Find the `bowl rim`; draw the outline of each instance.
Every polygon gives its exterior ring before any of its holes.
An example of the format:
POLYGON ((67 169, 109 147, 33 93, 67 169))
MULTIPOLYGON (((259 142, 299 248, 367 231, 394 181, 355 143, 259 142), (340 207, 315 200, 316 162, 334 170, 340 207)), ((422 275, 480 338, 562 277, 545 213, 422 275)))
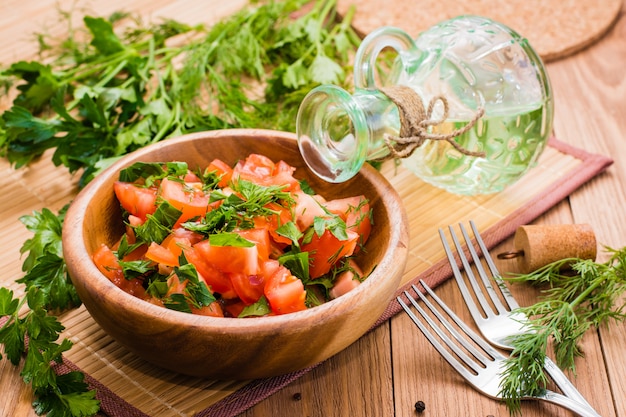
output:
MULTIPOLYGON (((133 295, 122 290, 103 275, 92 262, 81 266, 89 275, 89 286, 97 290, 102 296, 104 302, 121 303, 135 314, 157 317, 175 326, 192 326, 196 328, 219 329, 225 333, 258 333, 264 329, 274 329, 278 326, 283 329, 296 328, 316 317, 324 321, 332 316, 331 312, 339 308, 346 311, 353 309, 357 299, 385 276, 397 276, 398 286, 408 253, 408 233, 405 227, 390 227, 389 246, 366 280, 356 288, 338 298, 306 310, 280 315, 256 317, 245 319, 226 317, 214 317, 185 313, 152 304, 133 295), (401 262, 396 262, 396 252, 405 252, 401 262)), ((156 149, 177 146, 184 142, 202 139, 216 139, 224 137, 263 136, 293 141, 296 146, 296 137, 294 133, 266 129, 242 129, 224 129, 191 133, 168 139, 146 146, 122 157, 99 174, 79 192, 70 205, 64 221, 62 234, 64 255, 66 259, 79 260, 92 259, 84 243, 83 220, 85 211, 100 186, 133 161, 141 160, 142 156, 156 149), (69 240, 81 242, 73 245, 69 240)), ((397 201, 403 224, 407 224, 406 212, 396 191, 389 183, 385 177, 366 163, 357 175, 366 177, 370 182, 387 190, 379 195, 385 206, 390 202, 397 201)), ((77 278, 81 283, 86 280, 77 278)))

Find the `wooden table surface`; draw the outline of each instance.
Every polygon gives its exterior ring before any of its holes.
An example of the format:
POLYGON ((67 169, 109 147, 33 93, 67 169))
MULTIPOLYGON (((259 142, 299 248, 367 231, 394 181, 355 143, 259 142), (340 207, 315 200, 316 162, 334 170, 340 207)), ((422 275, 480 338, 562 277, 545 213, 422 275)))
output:
MULTIPOLYGON (((289 416, 338 416, 401 417, 417 416, 413 404, 422 400, 427 408, 423 416, 509 416, 508 410, 500 403, 480 395, 466 384, 438 355, 405 315, 401 313, 347 349, 285 388, 242 414, 246 417, 289 416)), ((554 131, 559 139, 589 151, 611 156, 615 162, 608 171, 589 182, 535 222, 540 224, 561 223, 587 223, 593 226, 600 246, 621 247, 626 245, 626 93, 626 4, 615 26, 596 44, 576 55, 547 64, 556 100, 554 131)), ((626 416, 626 322, 588 333, 583 340, 584 359, 577 360, 577 376, 572 377, 575 385, 603 417, 626 416)), ((57 0, 3 0, 0 4, 0 62, 5 64, 20 58, 31 58, 36 50, 29 34, 45 26, 52 33, 64 30, 56 20, 57 0)), ((181 0, 129 0, 102 2, 86 1, 87 9, 103 14, 122 8, 151 15, 158 13, 190 22, 210 22, 246 4, 243 0, 212 1, 211 15, 199 15, 180 7, 181 0)), ((0 362, 1 417, 35 416, 30 389, 23 384, 16 368, 4 361, 0 362)), ((572 416, 571 412, 546 403, 524 402, 521 409, 524 416, 572 416)), ((458 312, 465 313, 465 308, 455 283, 448 280, 436 292, 458 312)), ((538 294, 526 286, 517 285, 512 290, 522 305, 532 303, 538 294)), ((512 249, 510 239, 501 244, 494 252, 512 249)), ((601 253, 598 260, 606 260, 606 253, 601 253)), ((30 211, 43 208, 33 206, 30 211)))

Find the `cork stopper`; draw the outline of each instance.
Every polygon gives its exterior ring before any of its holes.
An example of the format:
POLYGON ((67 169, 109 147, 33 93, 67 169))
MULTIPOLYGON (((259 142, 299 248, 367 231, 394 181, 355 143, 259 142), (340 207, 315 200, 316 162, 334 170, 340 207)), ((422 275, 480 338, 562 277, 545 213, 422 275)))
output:
POLYGON ((521 273, 530 273, 550 263, 567 258, 575 258, 596 260, 597 248, 595 235, 590 225, 586 224, 566 224, 564 225, 527 225, 518 227, 514 239, 514 244, 517 255, 518 267, 521 273))

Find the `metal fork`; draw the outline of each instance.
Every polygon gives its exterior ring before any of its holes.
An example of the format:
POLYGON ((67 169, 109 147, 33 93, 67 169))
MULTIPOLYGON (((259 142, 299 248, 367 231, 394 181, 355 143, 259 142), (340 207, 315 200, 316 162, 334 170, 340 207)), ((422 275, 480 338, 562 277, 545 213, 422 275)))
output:
MULTIPOLYGON (((413 290, 442 326, 438 325, 436 321, 423 309, 409 292, 405 290, 404 295, 422 319, 415 314, 409 305, 405 303, 401 296, 397 297, 398 302, 429 341, 450 365, 468 382, 476 389, 491 398, 502 399, 499 394, 500 390, 501 374, 506 357, 496 350, 470 328, 444 304, 424 282, 420 281, 422 286, 439 307, 438 310, 414 284, 413 290), (443 311, 455 324, 454 326, 439 310, 443 311)), ((559 405, 583 417, 598 417, 588 407, 564 395, 546 389, 543 394, 533 397, 526 397, 522 399, 535 399, 545 401, 559 405)))
MULTIPOLYGON (((494 346, 507 350, 513 349, 510 343, 511 338, 524 332, 530 331, 525 325, 528 321, 528 316, 516 310, 520 307, 506 286, 494 263, 474 222, 470 221, 471 226, 476 242, 482 253, 491 275, 488 275, 466 229, 463 224, 459 224, 460 229, 470 253, 477 272, 482 282, 482 289, 465 254, 462 246, 452 226, 448 228, 474 296, 473 298, 465 279, 458 266, 443 230, 439 228, 439 234, 459 288, 473 318, 483 336, 494 346)), ((550 358, 546 357, 544 364, 544 368, 548 374, 565 395, 585 405, 593 415, 600 416, 592 407, 561 370, 550 358)))

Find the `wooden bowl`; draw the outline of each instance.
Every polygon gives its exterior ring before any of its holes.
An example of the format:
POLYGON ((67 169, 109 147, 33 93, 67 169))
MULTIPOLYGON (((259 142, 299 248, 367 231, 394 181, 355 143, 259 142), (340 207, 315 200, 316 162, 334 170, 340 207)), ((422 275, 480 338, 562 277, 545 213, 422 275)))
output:
POLYGON ((243 129, 203 132, 167 140, 141 149, 124 157, 98 176, 79 193, 67 212, 62 232, 64 254, 70 276, 82 301, 95 321, 116 341, 145 360, 157 365, 180 373, 216 379, 250 379, 280 375, 309 367, 326 359, 344 349, 368 331, 382 314, 396 291, 406 263, 408 242, 406 214, 397 193, 380 173, 368 166, 349 182, 338 184, 325 183, 309 171, 301 157, 293 134, 266 130, 243 129), (98 271, 90 257, 101 243, 114 244, 123 233, 120 208, 112 187, 121 169, 138 161, 150 162, 185 161, 191 167, 206 167, 211 160, 218 157, 231 165, 251 153, 260 153, 276 161, 283 160, 296 168, 295 177, 307 179, 315 191, 330 199, 365 194, 373 209, 374 224, 371 235, 358 261, 365 272, 373 271, 363 284, 347 294, 322 305, 303 311, 284 315, 242 319, 206 317, 179 312, 153 305, 126 293, 117 287, 98 271))

